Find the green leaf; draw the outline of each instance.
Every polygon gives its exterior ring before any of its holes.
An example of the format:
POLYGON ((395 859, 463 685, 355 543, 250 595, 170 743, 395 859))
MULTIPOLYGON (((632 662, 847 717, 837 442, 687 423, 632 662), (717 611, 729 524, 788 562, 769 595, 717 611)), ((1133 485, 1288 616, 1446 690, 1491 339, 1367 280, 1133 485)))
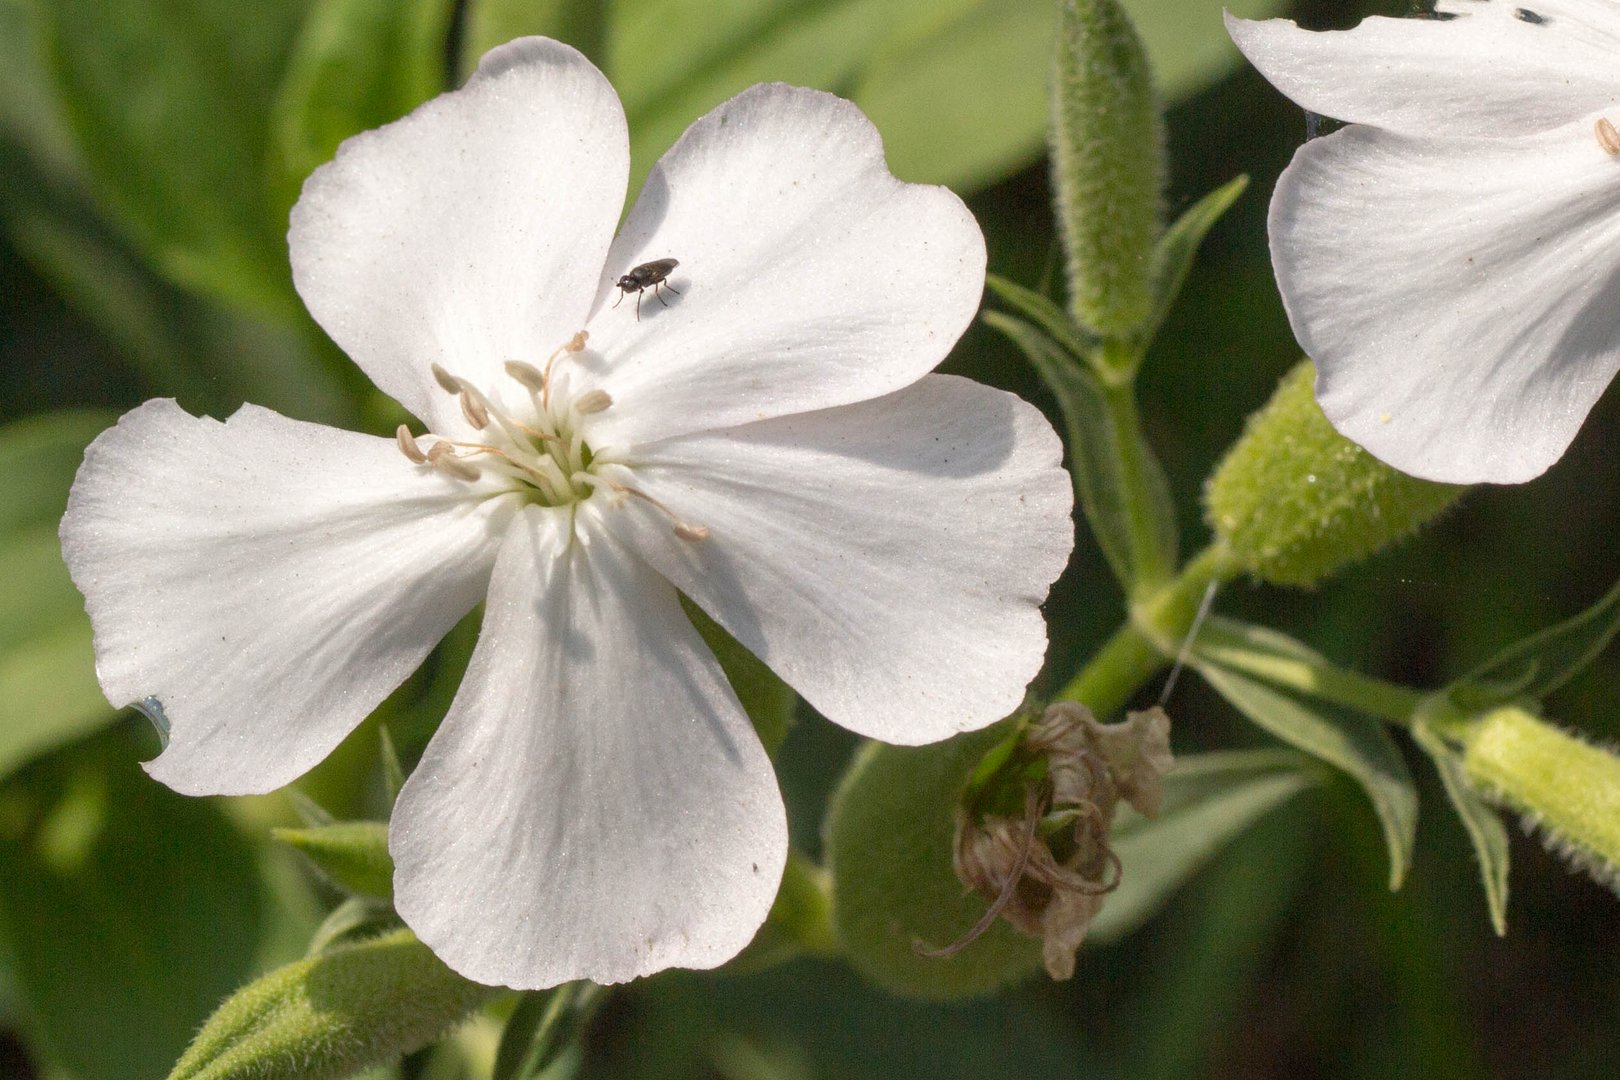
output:
POLYGON ((1040 964, 1041 945, 1000 921, 950 959, 919 956, 915 944, 937 947, 957 941, 985 914, 986 901, 965 890, 952 869, 956 805, 978 759, 1007 734, 1006 725, 1000 724, 925 747, 902 747, 871 743, 860 751, 834 795, 826 822, 827 862, 832 875, 834 915, 850 966, 880 987, 905 996, 945 1000, 983 994, 1034 972, 1040 964))
POLYGON ((531 35, 547 36, 571 44, 600 66, 604 61, 609 6, 600 0, 467 0, 459 69, 471 72, 483 54, 498 45, 519 37, 531 35))
POLYGON ((47 1056, 78 1080, 122 1080, 163 1075, 217 1001, 251 975, 268 940, 279 935, 280 909, 253 848, 222 813, 219 802, 181 797, 147 778, 133 759, 140 744, 131 725, 37 763, 0 787, 0 894, 0 937, 47 1056))
POLYGON ((115 716, 96 683, 90 629, 79 593, 72 585, 60 552, 56 529, 86 445, 113 421, 112 414, 99 411, 69 411, 38 416, 0 427, 0 579, 9 584, 0 594, 0 779, 42 755, 105 726, 115 716))
POLYGON ((1181 215, 1158 242, 1154 253, 1151 272, 1153 303, 1151 314, 1140 330, 1140 341, 1143 348, 1152 342, 1178 297, 1192 266, 1199 248, 1209 231, 1245 191, 1249 183, 1248 176, 1239 176, 1201 199, 1181 215))
POLYGON ((382 930, 398 928, 401 924, 390 903, 362 896, 350 896, 332 909, 315 930, 309 941, 305 955, 313 956, 339 945, 351 943, 355 938, 376 936, 382 930))
POLYGON ((1165 779, 1165 802, 1159 818, 1148 820, 1123 803, 1116 812, 1111 842, 1122 868, 1119 887, 1109 896, 1091 926, 1086 942, 1103 944, 1126 935, 1151 917, 1173 894, 1233 840, 1263 816, 1318 781, 1319 775, 1307 757, 1287 751, 1268 750, 1212 753, 1181 758, 1165 779))
POLYGON ((267 116, 305 7, 303 2, 241 4, 219 0, 52 0, 39 6, 52 72, 97 195, 158 267, 174 281, 268 315, 287 316, 300 310, 290 287, 284 237, 286 224, 272 213, 266 185, 267 116))
POLYGON ((1447 688, 1445 692, 1457 706, 1471 712, 1487 709, 1521 696, 1540 701, 1587 667, 1604 651, 1620 629, 1620 582, 1588 609, 1570 619, 1515 642, 1447 688))
POLYGON ((432 1041, 495 992, 451 972, 409 930, 399 930, 362 943, 341 946, 274 971, 237 991, 212 1015, 169 1075, 170 1080, 341 1080, 371 1065, 389 1062, 432 1041))
POLYGON ((1213 620, 1195 642, 1191 663, 1225 699, 1256 724, 1291 745, 1345 772, 1364 789, 1377 815, 1389 852, 1391 890, 1399 888, 1411 862, 1419 803, 1416 788, 1398 749, 1380 721, 1250 674, 1280 654, 1311 658, 1311 651, 1278 635, 1267 633, 1242 633, 1226 620, 1213 620))
POLYGON ((454 3, 450 0, 314 0, 296 44, 272 112, 271 131, 276 185, 282 212, 291 207, 308 173, 332 158, 340 142, 352 135, 394 121, 445 88, 447 39, 454 3))
POLYGON ((774 757, 795 721, 798 696, 764 664, 686 597, 681 596, 683 609, 713 653, 755 728, 767 752, 774 757))
POLYGON ((1026 322, 998 312, 986 312, 984 322, 1008 335, 1026 354, 1056 398, 1065 422, 1066 438, 1079 501, 1110 567, 1127 590, 1161 581, 1176 564, 1177 535, 1175 509, 1162 468, 1136 425, 1129 386, 1111 390, 1050 338, 1026 322), (1134 546, 1132 519, 1136 513, 1145 516, 1146 550, 1138 551, 1134 546))
POLYGON ((1507 832, 1499 815, 1469 783, 1462 759, 1430 725, 1418 719, 1411 728, 1415 743, 1433 760, 1449 799, 1465 829, 1477 857, 1490 919, 1496 934, 1504 937, 1507 931, 1506 917, 1508 898, 1509 844, 1507 832))
POLYGON ((1084 361, 1102 344, 1079 327, 1055 302, 1041 294, 995 274, 986 274, 986 285, 997 297, 1071 353, 1076 360, 1084 361))
POLYGON ((388 847, 388 830, 385 822, 347 821, 303 829, 281 828, 272 830, 272 835, 301 853, 337 887, 350 893, 387 900, 392 898, 393 866, 388 847))

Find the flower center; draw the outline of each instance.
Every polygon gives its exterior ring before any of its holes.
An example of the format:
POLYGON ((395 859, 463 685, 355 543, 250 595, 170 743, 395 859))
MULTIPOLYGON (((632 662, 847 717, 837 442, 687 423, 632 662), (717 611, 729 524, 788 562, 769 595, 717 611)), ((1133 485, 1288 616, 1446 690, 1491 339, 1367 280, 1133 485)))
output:
POLYGON ((582 351, 589 335, 582 330, 549 357, 543 369, 516 359, 505 363, 506 374, 522 387, 529 407, 519 410, 503 407, 472 383, 435 364, 431 370, 443 391, 456 396, 466 421, 480 433, 481 441, 459 441, 437 436, 425 449, 403 424, 395 432, 401 453, 414 463, 470 484, 489 474, 503 476, 538 505, 556 507, 578 503, 601 491, 610 495, 616 504, 631 496, 652 505, 670 518, 675 535, 692 542, 708 538, 709 529, 685 522, 661 502, 629 484, 630 469, 606 456, 599 456, 583 438, 581 419, 613 406, 609 393, 596 388, 574 396, 567 392, 566 379, 557 377, 559 363, 582 351))

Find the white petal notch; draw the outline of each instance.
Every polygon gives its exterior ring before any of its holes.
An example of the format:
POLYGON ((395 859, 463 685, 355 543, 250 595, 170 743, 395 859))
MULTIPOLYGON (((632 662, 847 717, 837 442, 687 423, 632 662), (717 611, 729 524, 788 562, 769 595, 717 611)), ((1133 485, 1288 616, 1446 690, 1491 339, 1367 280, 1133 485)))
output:
POLYGON ((349 143, 307 182, 289 233, 295 281, 317 322, 426 427, 385 440, 300 423, 248 406, 224 424, 150 401, 91 447, 62 528, 65 555, 93 618, 102 686, 116 706, 156 696, 173 732, 151 773, 186 793, 269 791, 309 769, 406 676, 457 618, 486 598, 481 635, 455 703, 399 797, 390 836, 400 914, 451 967, 484 982, 537 989, 580 978, 615 983, 673 966, 709 969, 736 955, 767 916, 787 855, 786 817, 768 758, 718 665, 678 605, 683 590, 840 724, 896 742, 920 743, 990 724, 1015 708, 1046 653, 1040 606, 1072 546, 1071 493, 1055 434, 1037 411, 1008 394, 932 372, 974 316, 983 283, 984 239, 960 199, 942 188, 903 184, 887 172, 876 131, 851 104, 813 90, 758 86, 701 118, 661 163, 615 241, 628 164, 623 113, 605 78, 574 50, 544 39, 522 39, 489 53, 468 85, 349 143))
POLYGON ((1271 251, 1280 291, 1297 339, 1318 365, 1317 396, 1327 416, 1341 432, 1399 470, 1427 479, 1458 483, 1522 483, 1541 474, 1561 457, 1620 366, 1620 135, 1620 83, 1610 71, 1620 40, 1620 5, 1607 0, 1552 0, 1511 5, 1497 0, 1449 0, 1436 6, 1439 19, 1368 19, 1351 31, 1315 33, 1283 20, 1252 22, 1227 17, 1233 39, 1263 74, 1307 109, 1353 123, 1301 147, 1274 191, 1269 218, 1271 251))

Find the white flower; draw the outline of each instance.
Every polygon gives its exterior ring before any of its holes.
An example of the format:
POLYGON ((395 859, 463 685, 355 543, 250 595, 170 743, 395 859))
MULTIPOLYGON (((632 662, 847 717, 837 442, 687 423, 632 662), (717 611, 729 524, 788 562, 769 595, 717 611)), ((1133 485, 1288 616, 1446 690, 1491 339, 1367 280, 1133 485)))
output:
POLYGON ((1298 340, 1319 365, 1318 399, 1337 429, 1397 468, 1422 477, 1453 482, 1520 482, 1539 475, 1561 456, 1620 365, 1620 145, 1612 123, 1620 123, 1620 3, 1615 0, 1439 0, 1436 19, 1369 18, 1348 32, 1311 33, 1283 20, 1248 22, 1228 17, 1228 29, 1241 50, 1272 83, 1305 108, 1352 124, 1302 147, 1280 180, 1270 210, 1271 249, 1280 288, 1298 340))
POLYGON ((306 183, 289 232, 295 284, 316 319, 381 388, 423 421, 430 433, 387 440, 300 422, 248 405, 223 424, 155 400, 131 412, 90 448, 62 527, 64 552, 94 621, 101 686, 116 705, 156 695, 172 723, 172 741, 148 771, 183 793, 262 793, 290 782, 321 759, 412 671, 451 625, 487 596, 481 636, 452 707, 398 800, 390 836, 400 915, 452 967, 481 982, 538 988, 581 977, 612 983, 671 966, 712 967, 738 952, 766 916, 785 860, 785 815, 769 761, 736 698, 677 602, 684 592, 831 719, 869 737, 918 744, 984 725, 1015 709, 1046 648, 1039 606, 1072 545, 1070 486, 1055 435, 1037 411, 1008 394, 931 371, 974 316, 982 285, 984 240, 968 210, 946 189, 903 184, 887 173, 877 132, 852 105, 826 94, 779 85, 754 87, 697 121, 659 164, 616 238, 629 164, 624 112, 604 77, 570 47, 528 38, 490 52, 467 86, 345 146, 306 183), (680 261, 664 285, 621 303, 620 275, 666 257, 680 261))

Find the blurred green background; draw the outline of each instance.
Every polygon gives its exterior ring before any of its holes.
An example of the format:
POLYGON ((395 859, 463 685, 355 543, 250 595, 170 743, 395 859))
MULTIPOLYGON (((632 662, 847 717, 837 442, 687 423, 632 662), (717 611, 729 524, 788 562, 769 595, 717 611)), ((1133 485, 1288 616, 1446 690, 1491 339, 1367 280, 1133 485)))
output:
MULTIPOLYGON (((484 47, 543 29, 577 43, 610 74, 629 112, 637 178, 693 118, 751 82, 776 79, 832 89, 860 103, 883 131, 893 171, 908 180, 949 183, 968 199, 988 235, 992 271, 1056 294, 1061 288, 1042 150, 1053 7, 1045 0, 289 0, 0 0, 0 804, 0 1078, 160 1077, 217 1000, 261 969, 297 956, 332 897, 266 835, 292 816, 285 799, 187 800, 148 780, 136 763, 157 749, 144 720, 108 710, 94 683, 88 626, 55 548, 55 525, 84 444, 119 412, 155 395, 222 418, 247 399, 298 417, 386 432, 391 409, 303 315, 286 268, 285 219, 302 177, 346 135, 393 118, 464 75, 484 47)), ((1492 936, 1469 848, 1425 762, 1412 761, 1425 797, 1416 868, 1400 894, 1387 893, 1383 847, 1365 802, 1347 783, 1308 792, 1259 822, 1137 933, 1083 953, 1071 984, 1036 983, 981 1003, 943 1008, 888 998, 834 963, 801 961, 758 975, 666 973, 615 994, 587 1035, 586 1075, 609 1077, 1343 1076, 1620 1076, 1620 927, 1614 895, 1515 832, 1509 936, 1492 936)), ((1512 639, 1582 609, 1620 575, 1615 447, 1620 444, 1620 394, 1610 392, 1560 465, 1528 487, 1477 490, 1428 532, 1310 592, 1232 586, 1218 608, 1286 630, 1346 665, 1426 688, 1458 675, 1512 639)), ((1272 182, 1306 132, 1303 114, 1240 64, 1220 25, 1220 0, 1126 0, 1151 48, 1169 112, 1171 214, 1240 172, 1256 182, 1214 233, 1140 383, 1145 421, 1181 506, 1185 551, 1207 540, 1197 501, 1203 478, 1297 355, 1268 270, 1263 219, 1272 182)), ((1052 599, 1048 684, 1059 684, 1119 622, 1122 602, 1096 549, 1085 537, 1052 599)), ((809 715, 791 733, 778 761, 796 843, 815 853, 824 803, 854 740, 809 715)), ((446 705, 477 629, 471 620, 379 712, 410 761, 446 705)), ((380 812, 374 721, 299 786, 340 815, 380 812)), ((1552 717, 1611 746, 1620 734, 1620 658, 1612 652, 1550 702, 1552 717)), ((1191 676, 1172 699, 1178 751, 1266 744, 1266 740, 1191 676)), ((1017 352, 977 327, 946 366, 1053 407, 1017 352)), ((450 1049, 420 1054, 376 1077, 474 1077, 496 1034, 484 1019, 450 1049)), ((1254 0, 1230 5, 1244 14, 1286 13, 1315 28, 1351 26, 1364 13, 1407 14, 1406 5, 1254 0)))

